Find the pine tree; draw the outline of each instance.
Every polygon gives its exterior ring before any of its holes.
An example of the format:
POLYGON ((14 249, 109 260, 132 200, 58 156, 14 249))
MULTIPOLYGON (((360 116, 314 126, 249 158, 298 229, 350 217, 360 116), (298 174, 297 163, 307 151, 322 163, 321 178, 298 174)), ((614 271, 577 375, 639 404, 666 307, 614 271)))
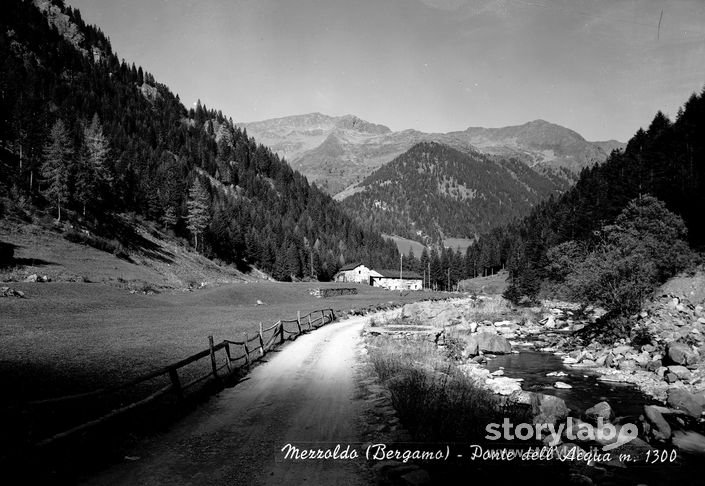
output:
POLYGON ((178 222, 176 212, 173 206, 168 206, 165 210, 162 216, 162 221, 164 225, 167 230, 173 229, 176 226, 177 220, 178 222))
POLYGON ((70 195, 69 190, 70 164, 73 151, 67 130, 62 120, 58 119, 53 126, 49 135, 49 139, 44 148, 44 163, 42 167, 42 175, 49 185, 45 188, 44 193, 50 200, 56 201, 58 215, 57 219, 61 221, 61 206, 66 203, 70 195))
POLYGON ((100 198, 101 193, 109 191, 109 185, 112 181, 112 177, 107 169, 106 164, 109 153, 109 144, 105 136, 97 114, 94 114, 91 124, 83 130, 84 145, 79 163, 76 184, 76 199, 82 203, 84 217, 86 213, 86 206, 97 202, 100 198))
POLYGON ((194 246, 198 252, 198 236, 202 234, 205 229, 208 225, 210 218, 210 199, 208 193, 198 178, 196 178, 189 192, 189 198, 187 204, 188 211, 187 220, 187 227, 194 237, 194 246))

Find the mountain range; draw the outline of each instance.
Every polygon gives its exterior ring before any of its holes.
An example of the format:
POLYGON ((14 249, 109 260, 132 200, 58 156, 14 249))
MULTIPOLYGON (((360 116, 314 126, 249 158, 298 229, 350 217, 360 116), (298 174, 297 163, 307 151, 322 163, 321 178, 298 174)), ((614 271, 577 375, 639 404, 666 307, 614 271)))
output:
POLYGON ((531 121, 522 125, 497 128, 471 127, 465 130, 446 133, 427 133, 411 129, 396 132, 383 125, 368 122, 353 115, 330 116, 319 113, 311 113, 261 121, 237 124, 290 163, 292 167, 305 175, 310 180, 340 201, 351 194, 350 187, 420 142, 439 142, 461 151, 470 153, 481 152, 504 158, 515 158, 540 171, 557 173, 572 181, 582 168, 604 161, 613 149, 622 149, 625 145, 615 140, 590 142, 573 130, 542 120, 531 121))
POLYGON ((473 238, 494 228, 526 215, 535 204, 553 195, 558 195, 568 188, 569 182, 560 176, 538 172, 515 159, 502 159, 471 151, 461 151, 437 142, 421 142, 374 172, 356 185, 342 202, 348 214, 361 222, 370 223, 380 232, 422 241, 438 242, 449 237, 462 238, 473 238))

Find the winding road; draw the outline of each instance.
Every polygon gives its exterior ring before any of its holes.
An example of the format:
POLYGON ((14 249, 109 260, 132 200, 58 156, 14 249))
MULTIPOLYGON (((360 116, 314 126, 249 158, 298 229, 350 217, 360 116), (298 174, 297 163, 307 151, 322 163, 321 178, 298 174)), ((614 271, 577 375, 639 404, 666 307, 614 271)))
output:
POLYGON ((224 390, 170 430, 134 452, 134 459, 117 465, 84 483, 91 485, 118 484, 131 485, 191 485, 214 484, 243 485, 364 485, 372 482, 363 456, 353 460, 286 460, 282 448, 289 443, 301 449, 326 449, 349 444, 361 450, 359 420, 363 404, 356 394, 355 372, 361 331, 369 317, 356 317, 324 326, 269 354, 266 362, 255 368, 249 376, 235 387, 224 390))

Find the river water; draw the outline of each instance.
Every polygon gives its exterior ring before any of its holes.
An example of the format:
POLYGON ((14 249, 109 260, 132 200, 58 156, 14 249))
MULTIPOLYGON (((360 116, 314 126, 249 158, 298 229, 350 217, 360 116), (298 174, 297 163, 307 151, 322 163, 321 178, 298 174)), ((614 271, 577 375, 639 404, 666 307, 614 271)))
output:
POLYGON ((560 358, 551 353, 520 349, 518 354, 501 355, 488 361, 487 368, 493 372, 503 367, 505 376, 524 379, 521 385, 523 390, 553 395, 562 398, 570 409, 578 416, 587 409, 602 401, 606 401, 611 405, 617 417, 637 417, 643 413, 643 405, 657 402, 642 393, 634 385, 602 382, 597 380, 598 375, 588 369, 572 368, 566 367, 560 358), (558 380, 571 385, 572 389, 558 389, 553 386, 558 380), (568 376, 546 376, 548 372, 564 371, 568 376))

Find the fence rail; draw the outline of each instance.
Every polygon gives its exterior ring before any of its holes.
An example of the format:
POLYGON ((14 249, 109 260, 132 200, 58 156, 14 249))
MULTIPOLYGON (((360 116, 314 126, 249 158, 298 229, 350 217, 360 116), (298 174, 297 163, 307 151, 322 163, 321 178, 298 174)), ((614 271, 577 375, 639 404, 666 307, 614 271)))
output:
POLYGON ((92 398, 97 398, 128 389, 160 377, 168 377, 169 383, 141 399, 115 409, 97 418, 70 428, 36 442, 35 447, 44 447, 63 439, 105 423, 137 408, 151 403, 172 392, 180 402, 186 397, 185 391, 199 383, 209 379, 219 381, 227 378, 237 372, 249 370, 254 363, 264 357, 268 351, 311 330, 334 321, 335 315, 332 309, 321 309, 302 316, 299 311, 295 320, 280 320, 265 329, 260 321, 259 330, 251 338, 246 332, 242 341, 226 339, 216 344, 212 336, 208 336, 208 348, 179 361, 144 374, 122 384, 81 393, 27 402, 28 410, 39 411, 44 410, 49 405, 54 405, 92 398), (210 358, 210 372, 182 384, 178 370, 205 358, 210 358), (233 348, 240 348, 242 354, 233 357, 233 348), (293 330, 286 329, 286 324, 297 325, 293 330), (218 365, 218 361, 224 358, 224 364, 218 365))

